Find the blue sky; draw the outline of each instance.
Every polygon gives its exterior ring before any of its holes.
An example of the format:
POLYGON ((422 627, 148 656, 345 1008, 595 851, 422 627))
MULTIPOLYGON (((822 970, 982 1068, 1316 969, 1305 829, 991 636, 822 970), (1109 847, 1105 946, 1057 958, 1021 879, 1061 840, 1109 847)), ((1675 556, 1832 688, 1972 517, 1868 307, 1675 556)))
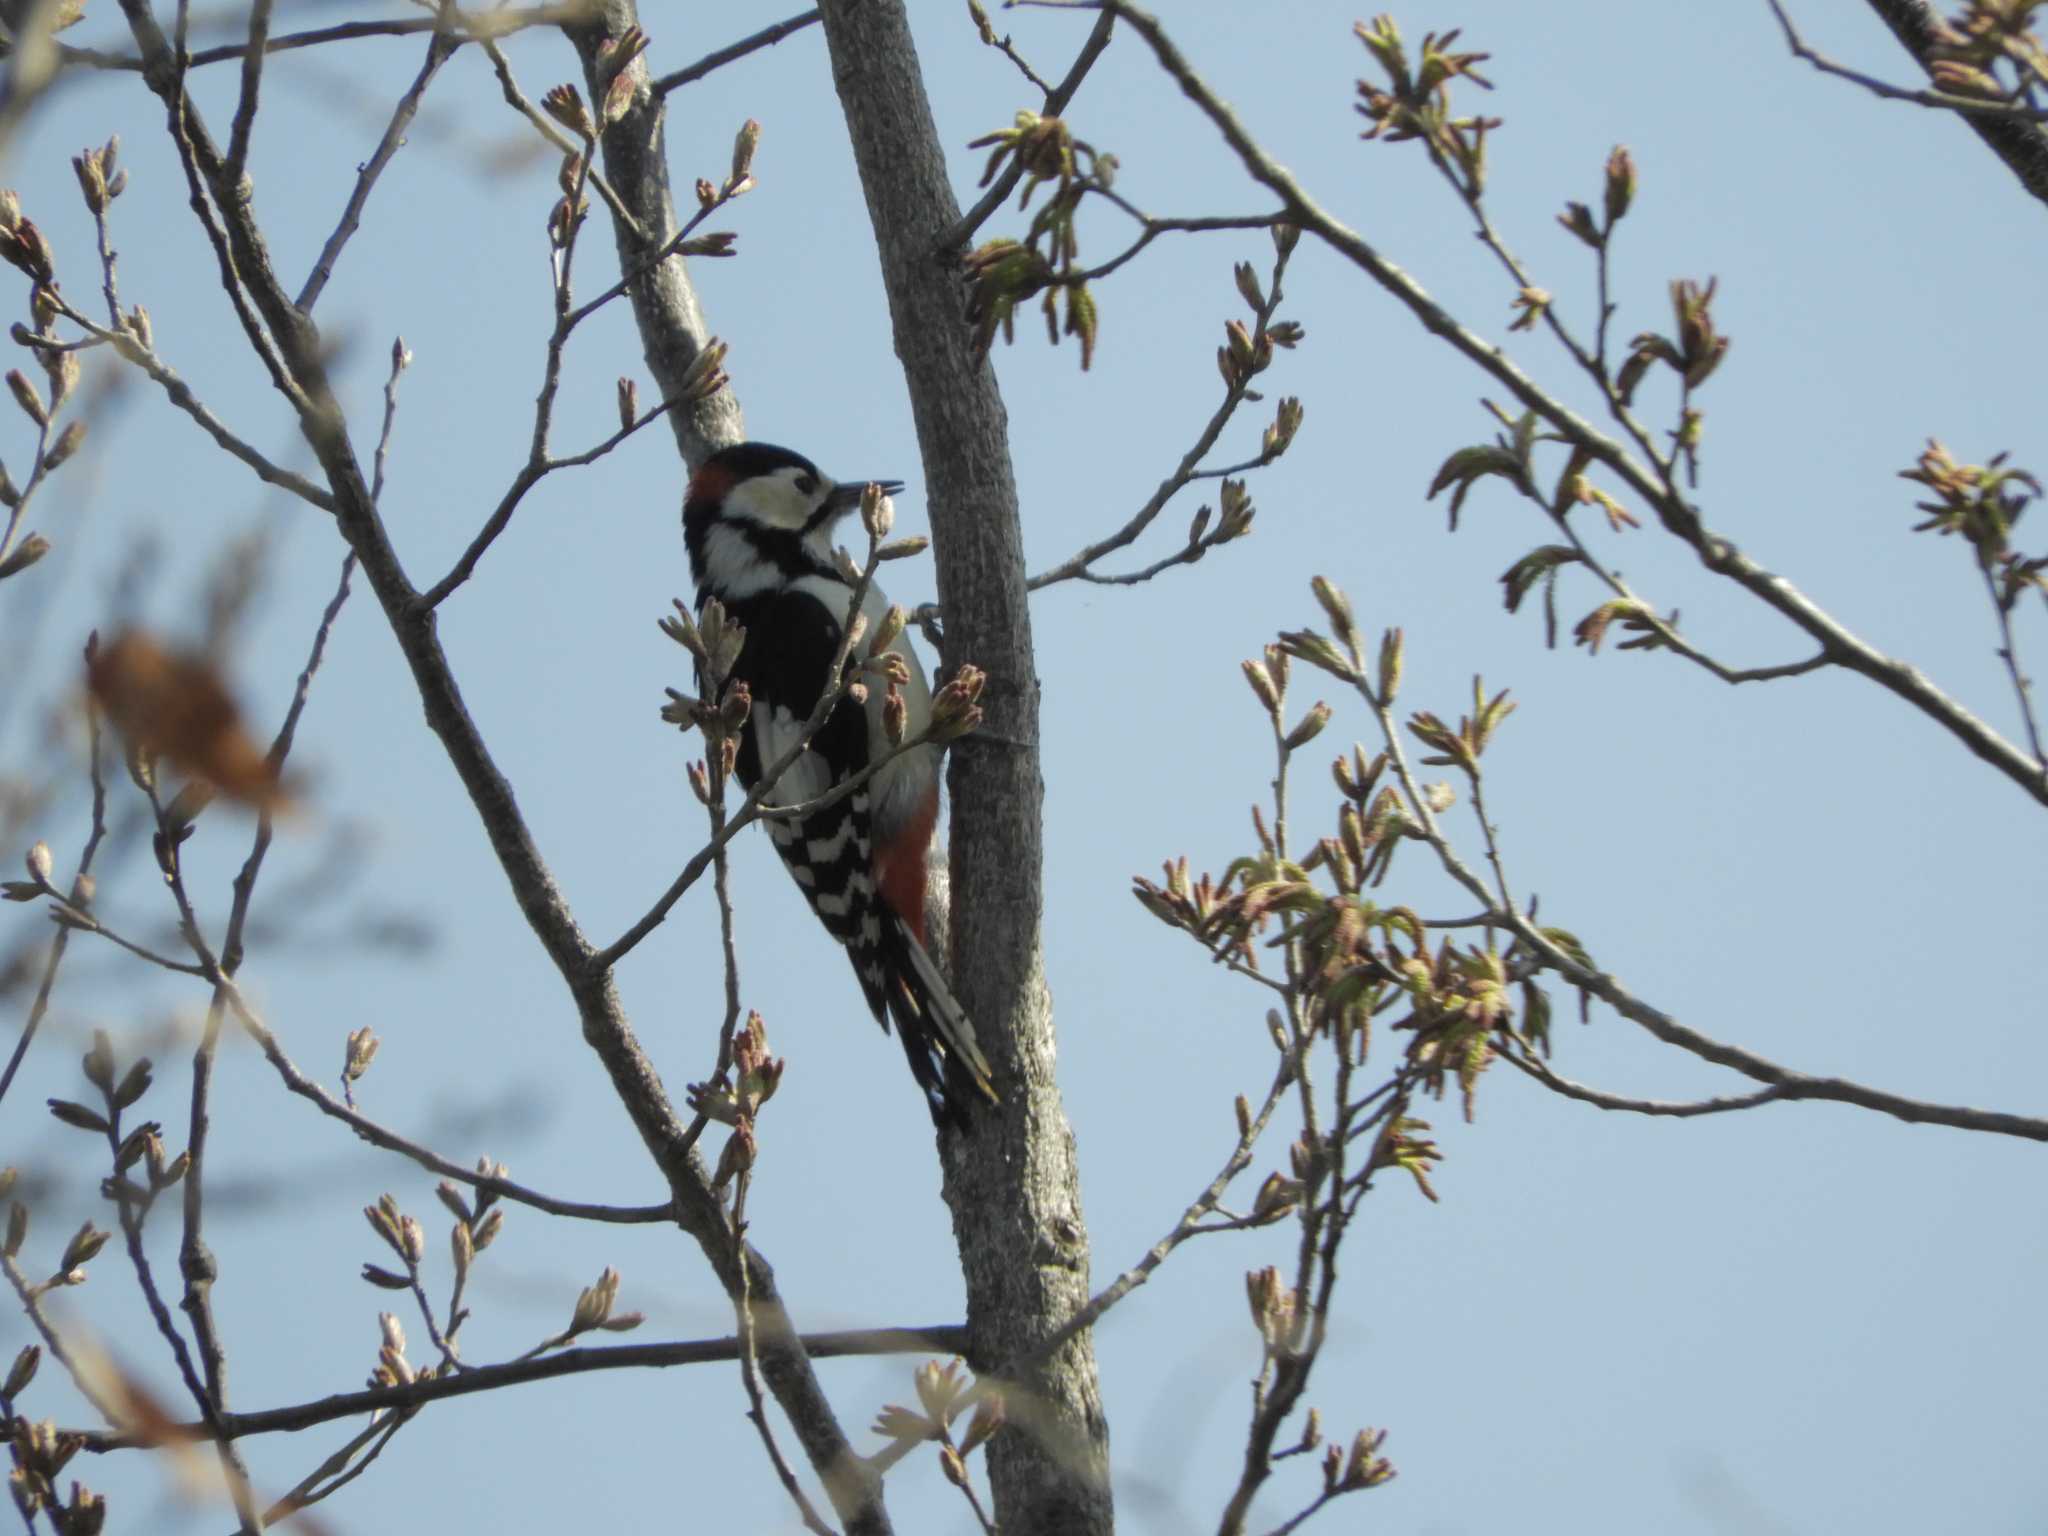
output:
MULTIPOLYGON (((2039 808, 1863 680, 1830 674, 1735 691, 1668 657, 1542 649, 1540 619, 1502 613, 1495 578, 1548 533, 1527 505, 1482 486, 1451 536, 1423 492, 1447 452, 1490 435, 1486 384, 1353 272, 1305 241, 1287 285, 1308 340, 1266 377, 1308 410, 1294 451, 1256 479, 1253 537, 1138 589, 1049 589, 1035 609, 1045 713, 1048 963, 1099 1287, 1161 1235, 1229 1150, 1231 1097, 1267 1080, 1263 1006, 1129 900, 1128 879, 1179 853, 1216 870, 1246 846, 1270 751, 1236 662, 1317 615, 1309 575, 1339 581, 1367 626, 1407 630, 1406 705, 1455 713, 1478 672, 1522 701, 1489 757, 1488 797, 1517 883, 1642 997, 1784 1064, 1948 1102, 2041 1112, 2040 916, 2048 889, 2039 808)), ((1469 1128, 1441 1105, 1440 1206, 1387 1184, 1350 1240, 1336 1332, 1310 1395, 1333 1432, 1382 1425, 1401 1478, 1315 1526, 1413 1531, 2038 1531, 2046 1519, 2038 1280, 2048 1248, 2035 1149, 1813 1104, 1682 1123, 1603 1115, 1497 1071, 1469 1128)), ((1553 219, 1567 198, 1596 200, 1608 148, 1628 143, 1642 182, 1616 251, 1617 333, 1668 326, 1667 280, 1716 276, 1731 355, 1707 388, 1702 507, 1716 528, 2009 733, 2018 726, 1967 552, 1915 536, 1906 468, 1932 433, 1974 462, 2005 448, 2039 467, 2039 210, 1958 124, 1818 78, 1788 58, 1765 5, 1553 8, 1475 0, 1396 13, 1410 37, 1460 24, 1489 62, 1493 217, 1577 323, 1591 313, 1591 265, 1553 219)), ((252 946, 248 984, 301 1066, 332 1079, 348 1030, 369 1023, 385 1042, 362 1096, 372 1116, 569 1198, 651 1202, 660 1187, 519 915, 365 593, 345 611, 299 741, 308 802, 265 877, 304 914, 252 946), (432 934, 425 951, 366 944, 366 924, 397 913, 432 934), (361 853, 345 885, 322 871, 342 840, 361 853)), ((701 840, 681 743, 655 712, 687 667, 653 623, 687 587, 673 444, 652 432, 537 491, 441 622, 465 689, 586 932, 609 937, 642 912, 701 840)), ((522 458, 548 321, 545 231, 556 169, 469 49, 450 62, 320 306, 359 446, 371 442, 391 338, 412 346, 383 512, 416 581, 446 569, 522 458)), ((670 98, 672 174, 722 176, 737 124, 760 119, 759 188, 719 218, 742 254, 694 271, 753 434, 804 449, 834 474, 901 476, 900 528, 925 527, 916 448, 822 38, 812 29, 670 98)), ((736 854, 745 994, 791 1062, 749 1208, 803 1328, 957 1321, 961 1291, 926 1120, 898 1057, 760 837, 736 854)), ((55 553, 5 588, 0 634, 19 671, 0 715, 9 774, 48 765, 45 724, 86 630, 131 618, 196 637, 206 572, 229 540, 259 535, 272 564, 232 671, 258 722, 281 711, 342 554, 331 527, 251 481, 142 384, 87 371, 95 437, 36 507, 55 553)), ((795 1528, 748 1427, 734 1370, 589 1377, 436 1406, 326 1511, 335 1530, 685 1523, 752 1532, 795 1528)), ((442 1235, 429 1177, 317 1118, 245 1048, 222 1061, 214 1237, 237 1409, 348 1390, 373 1364, 381 1297, 355 1277, 377 1250, 358 1209, 387 1189, 442 1235)), ((1234 260, 1266 261, 1264 235, 1172 236, 1107 284, 1094 370, 1031 326, 998 354, 1034 569, 1120 524, 1169 470, 1210 410, 1234 260)), ((1319 200, 1540 377, 1582 398, 1544 338, 1506 334, 1511 293, 1414 147, 1359 143, 1350 11, 1180 4, 1162 12, 1187 54, 1319 200)), ((1238 1277, 1292 1251, 1286 1229, 1190 1244, 1097 1334, 1124 1528, 1167 1534, 1211 1525, 1236 1469, 1257 1350, 1238 1277)), ((91 235, 66 158, 118 129, 132 185, 116 210, 124 298, 150 306, 160 350, 239 431, 287 463, 305 460, 220 297, 153 102, 120 75, 67 85, 13 146, 5 176, 52 239, 73 297, 89 294, 91 235)), ((725 1333, 731 1314, 691 1244, 664 1230, 576 1229, 516 1208, 473 1279, 468 1358, 507 1359, 563 1325, 578 1288, 615 1263, 652 1339, 725 1333)), ((280 268, 304 274, 425 43, 360 41, 272 63, 251 171, 280 268)), ((31 1251, 51 1251, 99 1202, 41 1100, 75 1093, 84 1033, 97 1025, 162 1063, 149 1111, 175 1126, 197 993, 75 944, 55 1017, 0 1117, 6 1160, 48 1172, 31 1251)), ((1214 134, 1128 37, 1106 55, 1070 116, 1079 135, 1121 158, 1120 192, 1161 215, 1265 210, 1214 134)), ((620 969, 622 994, 672 1092, 706 1072, 720 1008, 714 914, 701 890, 620 969)), ((1646 530, 1605 552, 1700 644, 1740 665, 1802 657, 1800 638, 1646 530)), ((917 8, 918 44, 964 196, 981 170, 967 145, 1033 97, 953 5, 917 8)), ((1561 1013, 1556 1068, 1615 1091, 1680 1098, 1742 1087, 1600 1010, 1585 1029, 1561 1013)), ((614 306, 574 341, 555 442, 577 450, 612 430, 614 377, 645 374, 627 312, 614 306)), ((172 1397, 175 1383, 110 1249, 62 1309, 172 1397)), ((88 1462, 121 1530, 220 1529, 147 1462, 88 1462)), ((1901 78, 1902 59, 1863 6, 1811 0, 1801 21, 1836 56, 1901 78)), ((967 1530, 968 1514, 922 1456, 890 1478, 899 1530, 967 1530)), ((850 1428, 911 1391, 906 1359, 822 1368, 850 1428)), ((1029 9, 995 15, 1043 74, 1062 72, 1092 18, 1029 9)), ((186 855, 217 923, 250 827, 212 813, 186 855)), ((143 856, 102 877, 102 905, 136 933, 165 932, 170 913, 143 856)), ((339 1428, 250 1447, 263 1486, 285 1489, 345 1437, 339 1428)), ((657 73, 774 17, 702 30, 650 15, 657 73)), ((529 95, 577 73, 564 43, 532 34, 507 47, 529 95)), ((1445 915, 1467 907, 1410 851, 1388 890, 1445 915)), ((67 872, 86 828, 75 791, 35 824, 67 872)), ((608 230, 594 220, 578 259, 586 297, 609 279, 608 230)), ((1270 1525, 1308 1496, 1305 1466, 1260 1504, 1270 1525)), ((27 1406, 77 1422, 49 1367, 27 1406)), ((903 601, 932 596, 928 562, 891 568, 903 601)), ((200 102, 224 127, 234 79, 214 69, 200 102)), ((1334 695, 1333 750, 1372 725, 1334 695)), ((356 13, 285 3, 281 31, 356 13)), ((1095 261, 1126 238, 1107 218, 1083 230, 1095 261)), ((23 424, 0 419, 0 458, 26 457, 23 424)), ((1247 457, 1261 422, 1247 417, 1222 452, 1247 457)), ((113 43, 111 7, 70 36, 113 43)), ((1298 818, 1331 814, 1315 771, 1298 818)), ((1160 520, 1166 554, 1195 503, 1160 520)), ((1596 600, 1566 579, 1567 622, 1596 600)), ((6 944, 43 919, 9 908, 6 944)))

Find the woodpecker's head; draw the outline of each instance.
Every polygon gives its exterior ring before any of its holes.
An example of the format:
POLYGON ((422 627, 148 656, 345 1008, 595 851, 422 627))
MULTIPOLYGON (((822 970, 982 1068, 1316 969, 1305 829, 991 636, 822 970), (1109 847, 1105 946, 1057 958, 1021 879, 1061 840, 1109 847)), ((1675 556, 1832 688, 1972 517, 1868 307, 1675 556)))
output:
MULTIPOLYGON (((779 576, 784 581, 808 568, 831 569, 833 531, 841 519, 857 508, 867 480, 836 482, 823 475, 810 460, 792 450, 764 443, 746 442, 719 450, 704 461, 689 481, 684 508, 685 541, 701 594, 735 599, 765 588, 779 576)), ((902 490, 901 481, 881 480, 885 494, 902 490)))

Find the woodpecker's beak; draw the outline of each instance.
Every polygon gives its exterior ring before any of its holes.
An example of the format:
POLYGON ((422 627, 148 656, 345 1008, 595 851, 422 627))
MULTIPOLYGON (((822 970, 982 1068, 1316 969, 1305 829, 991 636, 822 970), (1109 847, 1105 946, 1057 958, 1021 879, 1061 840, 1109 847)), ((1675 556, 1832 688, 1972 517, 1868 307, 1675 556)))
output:
POLYGON ((835 518, 857 509, 867 484, 876 483, 885 495, 894 496, 904 489, 904 482, 890 479, 879 479, 872 482, 864 479, 840 481, 828 495, 825 506, 835 518))

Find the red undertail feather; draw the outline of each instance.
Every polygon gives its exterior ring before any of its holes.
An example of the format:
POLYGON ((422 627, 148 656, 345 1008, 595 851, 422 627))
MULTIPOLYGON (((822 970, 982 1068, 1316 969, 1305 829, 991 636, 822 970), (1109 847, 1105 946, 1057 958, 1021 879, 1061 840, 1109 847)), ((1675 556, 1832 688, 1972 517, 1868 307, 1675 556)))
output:
POLYGON ((885 905, 901 918, 919 944, 924 944, 927 882, 926 863, 935 828, 939 797, 935 783, 913 812, 900 835, 885 846, 876 846, 873 859, 875 885, 885 905))

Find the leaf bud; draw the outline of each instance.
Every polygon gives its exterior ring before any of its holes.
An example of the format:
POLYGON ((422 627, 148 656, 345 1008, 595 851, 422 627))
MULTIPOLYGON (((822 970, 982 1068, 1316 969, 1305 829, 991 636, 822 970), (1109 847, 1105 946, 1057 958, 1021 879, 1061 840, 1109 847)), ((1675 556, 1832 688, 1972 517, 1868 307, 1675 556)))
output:
POLYGON ((893 501, 877 483, 870 483, 863 488, 859 502, 861 521, 870 538, 877 541, 887 538, 893 526, 894 516, 893 501))
POLYGON ((886 737, 892 746, 901 744, 905 737, 907 726, 907 704, 899 687, 892 681, 883 700, 883 721, 886 737))
POLYGON ((1256 660, 1247 660, 1240 664, 1247 681, 1253 692, 1269 712, 1277 712, 1279 705, 1279 696, 1272 678, 1264 664, 1256 660))
POLYGON ((49 551, 52 546, 49 540, 39 533, 31 532, 0 564, 0 579, 5 579, 29 568, 41 560, 49 551))
POLYGON ((1570 201, 1558 219, 1559 223, 1583 243, 1597 251, 1604 243, 1604 238, 1596 225, 1590 208, 1582 202, 1570 201))
POLYGON ((8 1372, 4 1387, 0 1389, 0 1394, 11 1400, 19 1397, 32 1381, 39 1365, 41 1356, 41 1345, 31 1344, 24 1347, 17 1355, 8 1372))
POLYGON ((1402 679, 1404 660, 1403 629, 1395 627, 1384 632, 1378 659, 1378 686, 1381 706, 1391 706, 1397 696, 1402 679))
POLYGON ((573 84, 564 83, 551 88, 543 95, 542 106, 560 125, 587 140, 595 138, 595 127, 578 90, 573 84))
POLYGON ((1234 268, 1234 275, 1238 291, 1249 307, 1256 312, 1265 309, 1265 297, 1255 270, 1249 262, 1239 262, 1234 268))
POLYGON ((751 167, 758 144, 761 131, 761 124, 753 118, 748 118, 739 129, 735 139, 728 188, 733 189, 743 182, 750 182, 751 167))
MULTIPOLYGON (((85 440, 87 429, 86 423, 81 420, 73 420, 66 425, 57 440, 44 457, 45 472, 54 470, 74 456, 85 440)), ((64 354, 75 371, 76 367, 76 354, 64 354)), ((67 381, 64 389, 67 394, 71 384, 67 381)))
POLYGON ((884 613, 867 648, 869 658, 879 657, 890 649, 903 633, 907 623, 907 612, 899 605, 891 605, 884 613))
POLYGON ((1290 751, 1298 749, 1314 739, 1326 726, 1331 716, 1331 709, 1326 702, 1318 701, 1284 739, 1284 745, 1290 751))
POLYGON ((366 1024, 351 1032, 346 1039, 343 1081, 352 1084, 365 1076, 382 1042, 366 1024))
POLYGON ((112 1090, 112 1099, 116 1110, 132 1107, 148 1090, 152 1082, 152 1064, 148 1057, 138 1058, 112 1090))
POLYGON ((1312 580, 1312 591, 1329 618, 1337 637, 1349 647, 1355 641, 1355 621, 1348 597, 1333 582, 1318 574, 1312 580))
POLYGON ((1636 167, 1626 146, 1616 146, 1611 152, 1605 165, 1604 210, 1607 224, 1610 228, 1627 213, 1635 195, 1636 185, 1636 167))
POLYGON ((35 386, 20 369, 8 371, 5 381, 21 409, 40 427, 47 427, 49 423, 49 414, 35 386))
POLYGON ((71 162, 88 210, 95 215, 103 213, 107 205, 108 195, 105 173, 98 152, 87 150, 73 157, 71 162))
POLYGON ((111 1234, 96 1227, 88 1220, 67 1244, 59 1269, 67 1273, 80 1270, 102 1251, 111 1234))

